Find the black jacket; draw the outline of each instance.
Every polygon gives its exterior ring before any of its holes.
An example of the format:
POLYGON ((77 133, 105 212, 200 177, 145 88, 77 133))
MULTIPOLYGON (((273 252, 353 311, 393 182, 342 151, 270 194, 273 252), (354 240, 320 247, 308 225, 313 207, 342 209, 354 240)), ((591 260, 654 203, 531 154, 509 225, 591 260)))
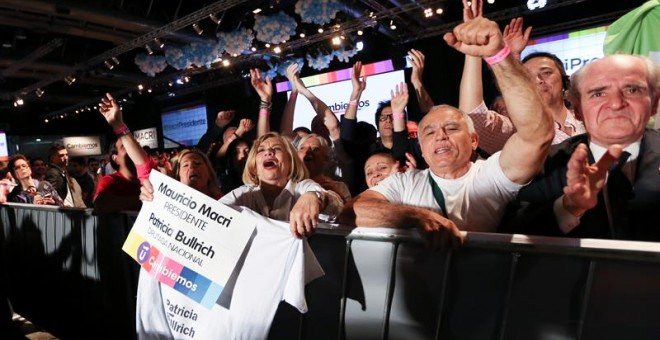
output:
MULTIPOLYGON (((632 186, 632 192, 610 192, 610 195, 626 198, 627 204, 624 215, 628 225, 616 225, 610 228, 602 190, 599 195, 597 206, 586 212, 580 220, 580 224, 565 236, 649 241, 660 241, 660 220, 657 214, 660 209, 660 132, 648 129, 643 136, 637 161, 635 180, 632 186)), ((566 180, 567 163, 572 153, 580 143, 588 144, 588 135, 582 134, 568 139, 552 147, 541 174, 519 192, 517 199, 510 204, 506 215, 499 230, 503 232, 556 236, 564 235, 559 228, 553 212, 553 202, 562 195, 566 180)), ((590 163, 594 161, 590 152, 590 163)))

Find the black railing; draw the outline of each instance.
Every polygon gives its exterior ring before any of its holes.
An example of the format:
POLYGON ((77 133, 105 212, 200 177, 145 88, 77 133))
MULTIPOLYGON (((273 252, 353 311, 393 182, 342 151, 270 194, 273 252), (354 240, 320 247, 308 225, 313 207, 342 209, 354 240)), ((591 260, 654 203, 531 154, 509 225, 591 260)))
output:
MULTIPOLYGON (((303 316, 282 304, 271 330, 271 338, 348 339, 585 339, 658 338, 660 332, 660 243, 540 237, 501 234, 467 233, 465 245, 457 250, 426 250, 415 231, 380 228, 347 228, 326 226, 308 241, 327 275, 307 285, 308 313, 303 316)), ((0 240, 2 244, 2 278, 6 281, 9 298, 18 312, 62 339, 135 339, 135 302, 138 266, 120 249, 135 219, 135 213, 95 216, 88 210, 16 204, 0 205, 0 240)))

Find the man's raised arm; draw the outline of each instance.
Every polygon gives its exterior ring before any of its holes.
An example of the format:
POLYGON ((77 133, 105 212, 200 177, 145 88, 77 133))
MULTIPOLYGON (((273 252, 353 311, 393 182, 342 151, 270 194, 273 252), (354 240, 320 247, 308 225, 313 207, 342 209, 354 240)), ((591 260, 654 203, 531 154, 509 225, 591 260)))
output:
POLYGON ((542 99, 532 78, 522 64, 510 54, 510 49, 505 43, 501 32, 496 23, 485 18, 479 17, 458 26, 450 33, 445 34, 444 39, 451 46, 467 55, 484 57, 491 67, 506 104, 511 119, 517 131, 506 143, 500 156, 500 164, 504 173, 511 181, 521 184, 529 182, 539 171, 546 157, 554 135, 554 129, 551 114, 542 99))

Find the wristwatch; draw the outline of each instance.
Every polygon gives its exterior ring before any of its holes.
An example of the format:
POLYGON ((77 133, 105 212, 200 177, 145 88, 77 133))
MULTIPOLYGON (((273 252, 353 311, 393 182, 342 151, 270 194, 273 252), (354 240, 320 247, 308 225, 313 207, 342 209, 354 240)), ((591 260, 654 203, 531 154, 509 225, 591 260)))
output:
POLYGON ((327 203, 327 198, 326 193, 318 191, 310 191, 309 193, 316 195, 316 197, 320 200, 321 204, 321 209, 325 208, 325 207, 327 203))

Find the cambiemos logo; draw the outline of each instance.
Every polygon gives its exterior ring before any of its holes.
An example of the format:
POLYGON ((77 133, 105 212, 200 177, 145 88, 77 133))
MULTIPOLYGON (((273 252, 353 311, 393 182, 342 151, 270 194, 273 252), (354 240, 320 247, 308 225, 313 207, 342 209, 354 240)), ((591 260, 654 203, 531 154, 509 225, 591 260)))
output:
POLYGON ((145 241, 145 242, 141 243, 137 250, 137 261, 141 264, 145 263, 149 258, 151 254, 151 247, 149 243, 145 241))
POLYGON ((88 150, 95 149, 99 147, 99 144, 95 142, 91 142, 93 143, 75 143, 77 144, 67 143, 66 145, 66 149, 69 150, 77 150, 75 149, 84 150, 88 150))
MULTIPOLYGON (((348 107, 350 103, 344 102, 335 103, 334 104, 327 106, 334 112, 341 112, 345 111, 348 107)), ((369 100, 367 100, 361 101, 363 100, 359 101, 358 106, 359 108, 368 107, 370 106, 369 100)))

